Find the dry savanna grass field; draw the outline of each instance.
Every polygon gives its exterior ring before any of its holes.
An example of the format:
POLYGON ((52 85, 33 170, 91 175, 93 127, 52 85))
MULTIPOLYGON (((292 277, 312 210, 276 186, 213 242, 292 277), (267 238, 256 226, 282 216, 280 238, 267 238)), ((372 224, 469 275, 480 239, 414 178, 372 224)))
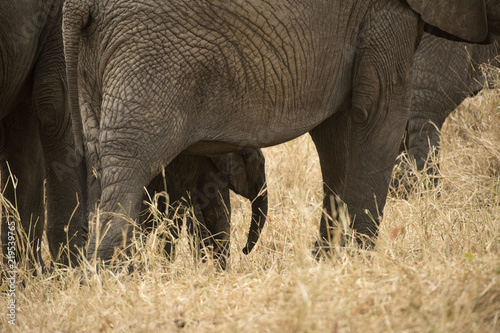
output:
POLYGON ((19 266, 17 280, 24 280, 24 286, 17 285, 15 326, 8 324, 7 294, 0 295, 0 332, 15 332, 500 332, 500 91, 489 90, 466 102, 448 118, 442 132, 443 141, 440 162, 442 178, 438 187, 429 186, 429 179, 423 174, 416 175, 415 192, 391 194, 388 198, 376 251, 365 253, 340 250, 332 257, 317 262, 311 255, 312 246, 318 234, 322 191, 319 163, 313 144, 307 135, 291 142, 263 150, 266 156, 270 206, 267 225, 256 248, 249 256, 242 255, 251 213, 248 201, 232 196, 232 240, 230 268, 222 273, 211 262, 203 263, 193 260, 185 233, 180 240, 176 261, 169 262, 160 254, 161 242, 155 233, 136 245, 138 252, 130 260, 140 268, 130 274, 120 270, 104 271, 96 275, 85 265, 85 269, 57 269, 34 278, 19 266))

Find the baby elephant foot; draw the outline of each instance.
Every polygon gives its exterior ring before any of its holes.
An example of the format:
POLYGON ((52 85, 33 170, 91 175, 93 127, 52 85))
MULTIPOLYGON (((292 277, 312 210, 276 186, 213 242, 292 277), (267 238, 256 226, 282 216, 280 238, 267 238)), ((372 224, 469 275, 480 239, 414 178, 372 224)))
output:
POLYGON ((312 252, 312 256, 318 261, 325 259, 332 256, 335 251, 335 246, 330 242, 323 240, 317 240, 314 245, 312 252))
POLYGON ((375 244, 373 240, 367 237, 356 237, 356 239, 350 240, 345 239, 341 242, 332 242, 325 240, 317 240, 314 245, 312 252, 312 256, 318 261, 338 255, 341 251, 353 255, 358 255, 365 252, 375 250, 375 244))

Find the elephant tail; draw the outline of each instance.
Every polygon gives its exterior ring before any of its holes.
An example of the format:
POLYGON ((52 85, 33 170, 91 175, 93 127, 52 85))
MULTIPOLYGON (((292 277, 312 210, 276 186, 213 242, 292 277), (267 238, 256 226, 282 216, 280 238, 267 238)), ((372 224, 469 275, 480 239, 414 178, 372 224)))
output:
MULTIPOLYGON (((88 217, 87 205, 88 203, 88 191, 87 168, 86 164, 83 134, 83 125, 79 107, 78 94, 78 83, 77 78, 78 62, 80 43, 80 33, 83 27, 89 22, 90 14, 90 6, 85 1, 79 0, 66 0, 63 9, 63 20, 62 24, 63 34, 64 51, 66 66, 66 72, 68 89, 69 109, 74 137, 75 142, 75 151, 80 161, 79 172, 82 191, 82 209, 85 221, 88 217)), ((84 234, 88 235, 88 230, 85 226, 84 234)))
POLYGON ((80 33, 90 20, 91 12, 91 6, 87 1, 77 0, 66 0, 63 9, 63 32, 64 52, 66 63, 66 70, 68 86, 69 105, 72 122, 72 126, 75 138, 75 146, 78 154, 83 158, 84 153, 83 127, 78 98, 78 82, 77 77, 78 63, 80 44, 80 33))
POLYGON ((252 250, 256 244, 259 239, 261 233, 265 224, 268 209, 268 205, 267 190, 265 184, 263 188, 259 193, 252 202, 252 218, 248 236, 247 242, 245 246, 242 250, 244 254, 249 254, 252 250))

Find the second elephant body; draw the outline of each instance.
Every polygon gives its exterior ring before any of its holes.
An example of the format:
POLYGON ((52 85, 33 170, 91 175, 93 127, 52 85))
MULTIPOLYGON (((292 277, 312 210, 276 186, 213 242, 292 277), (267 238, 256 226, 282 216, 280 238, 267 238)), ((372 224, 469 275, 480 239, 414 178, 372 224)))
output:
POLYGON ((3 197, 13 205, 4 204, 1 221, 1 239, 4 264, 18 262, 26 258, 30 268, 42 263, 42 239, 45 230, 51 257, 62 264, 77 264, 80 251, 85 245, 88 231, 84 191, 85 166, 75 150, 74 138, 68 104, 66 73, 61 26, 63 0, 47 0, 43 1, 2 1, 0 12, 0 110, 0 179, 3 197))
POLYGON ((488 77, 482 69, 483 65, 487 64, 498 67, 500 64, 497 58, 500 53, 500 39, 498 35, 492 34, 491 43, 484 45, 450 41, 425 33, 415 55, 414 80, 409 121, 408 121, 406 145, 410 156, 415 159, 418 170, 424 169, 430 150, 434 148, 437 155, 440 138, 440 131, 444 122, 450 113, 468 97, 476 94, 484 88, 492 85, 491 77, 488 77))

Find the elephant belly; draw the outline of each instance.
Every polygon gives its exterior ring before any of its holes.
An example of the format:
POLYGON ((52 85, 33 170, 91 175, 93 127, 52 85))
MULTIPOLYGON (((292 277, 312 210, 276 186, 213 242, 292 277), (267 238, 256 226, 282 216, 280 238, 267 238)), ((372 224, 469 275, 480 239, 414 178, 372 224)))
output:
POLYGON ((234 151, 238 149, 237 145, 230 144, 222 142, 212 141, 200 141, 186 148, 185 153, 196 155, 213 156, 234 151))
MULTIPOLYGON (((284 143, 306 133, 323 122, 338 110, 340 103, 331 103, 329 106, 322 109, 315 109, 310 111, 302 110, 287 110, 282 112, 279 117, 275 116, 263 115, 259 118, 255 118, 255 113, 250 116, 243 112, 236 113, 233 119, 220 119, 218 126, 205 129, 197 132, 207 133, 201 140, 192 145, 187 148, 186 152, 193 154, 210 156, 229 152, 244 148, 262 148, 284 143), (258 119, 266 119, 265 123, 258 119)), ((336 101, 342 101, 343 99, 340 95, 336 101)))

